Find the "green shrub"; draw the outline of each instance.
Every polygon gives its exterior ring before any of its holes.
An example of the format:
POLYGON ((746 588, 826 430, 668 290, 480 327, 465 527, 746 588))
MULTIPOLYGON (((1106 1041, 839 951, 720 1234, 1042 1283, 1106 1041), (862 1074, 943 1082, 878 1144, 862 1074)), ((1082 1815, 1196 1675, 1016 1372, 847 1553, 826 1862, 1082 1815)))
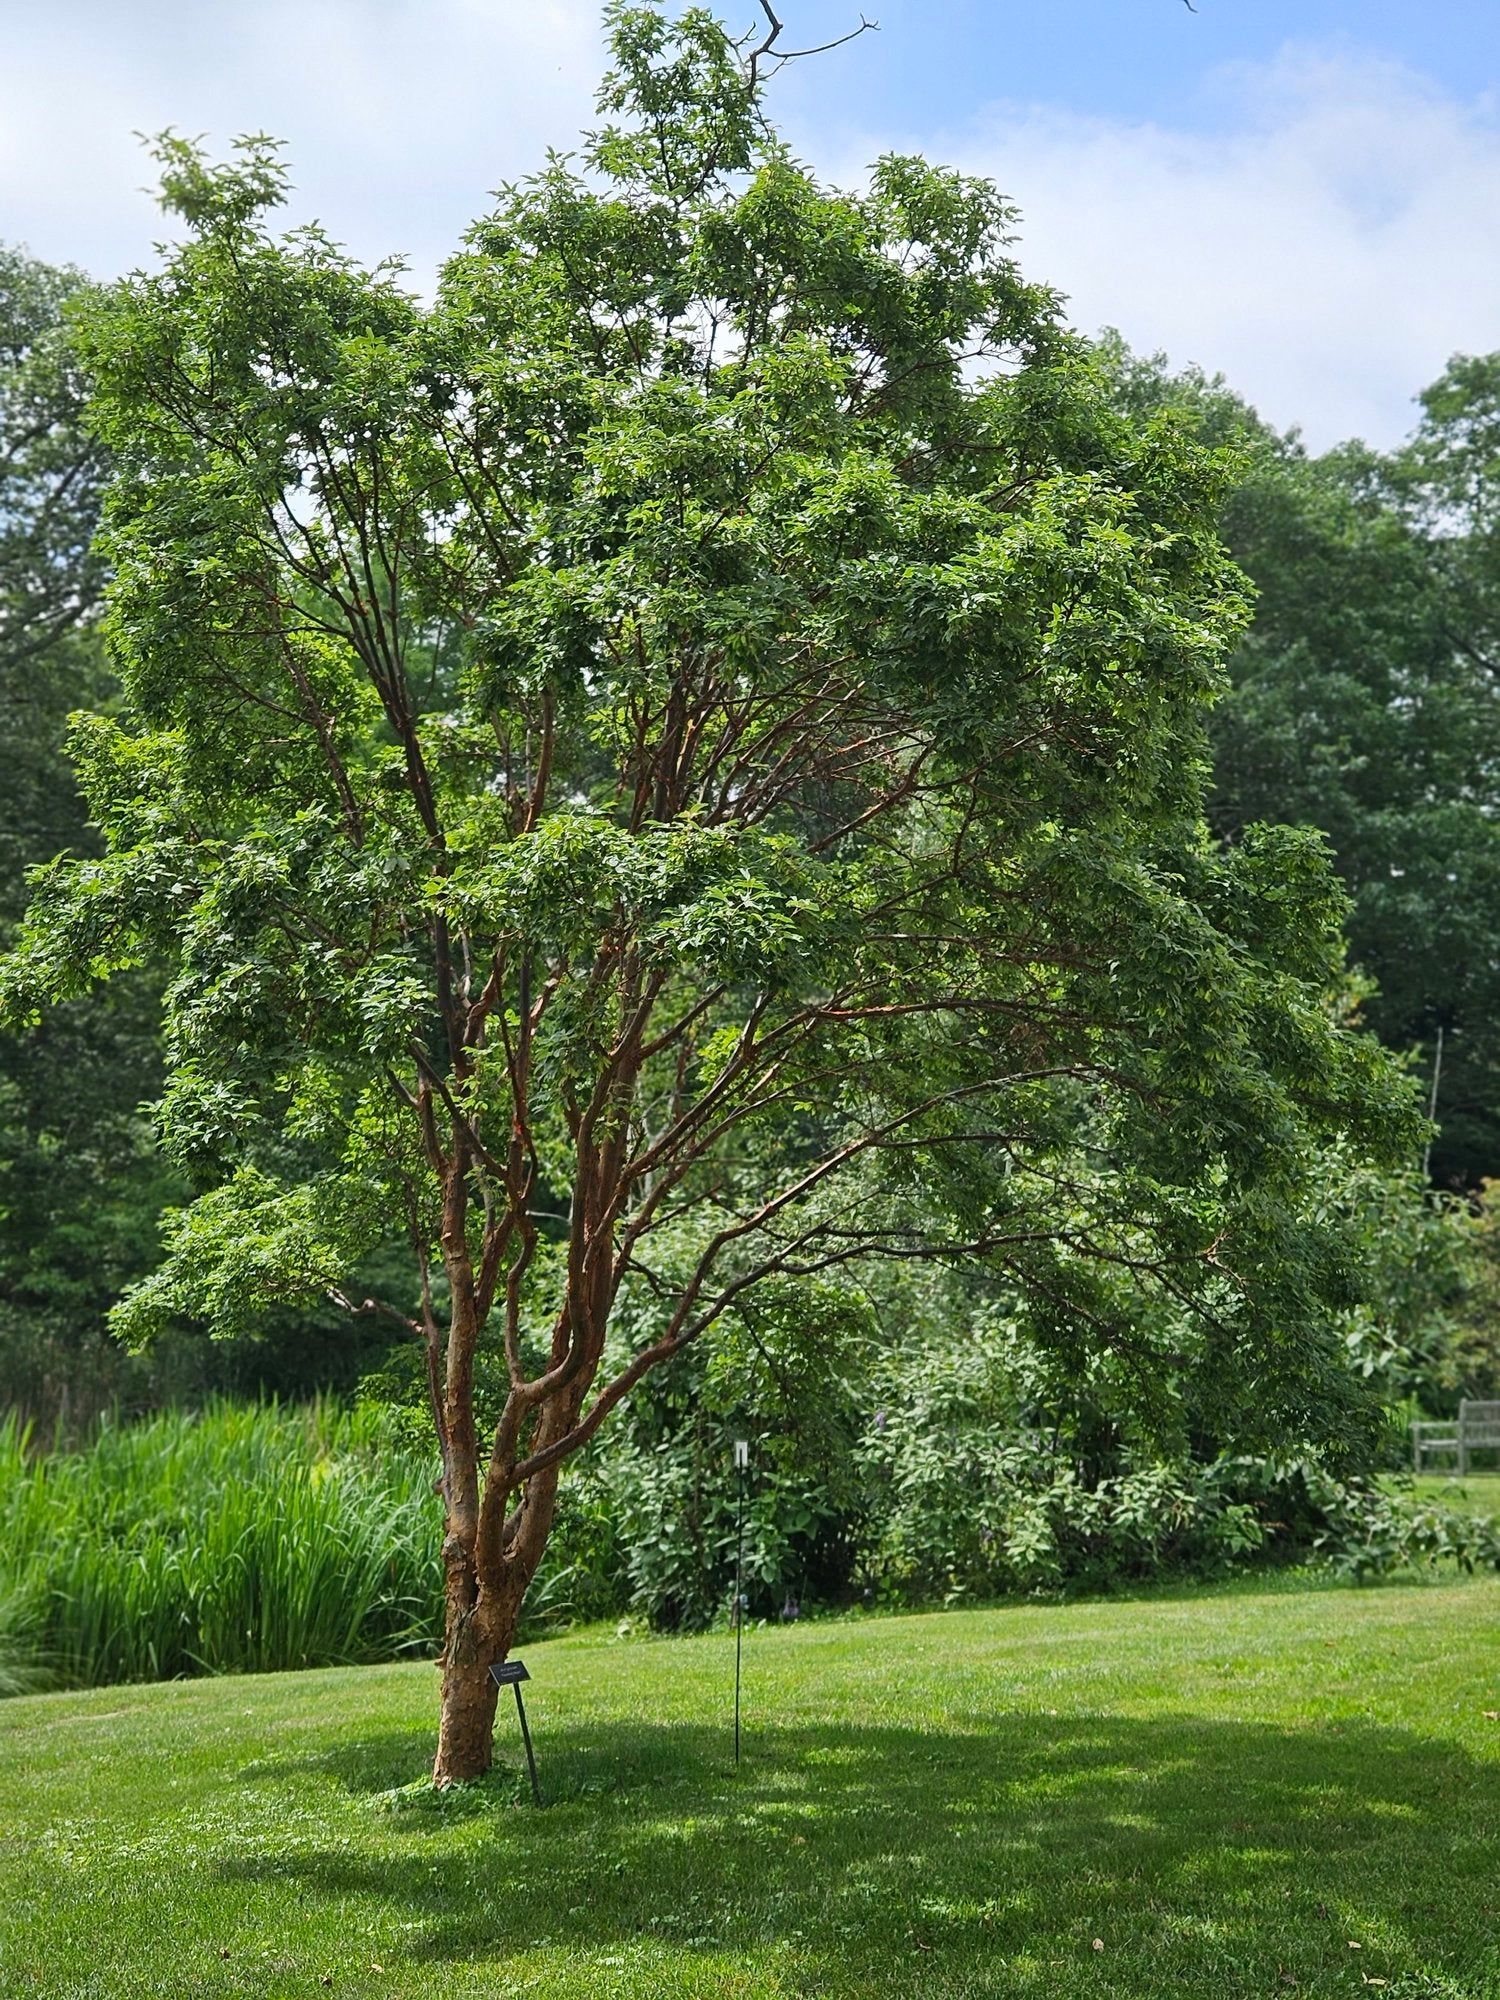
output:
POLYGON ((1088 1486, 1045 1436, 992 1432, 949 1433, 946 1451, 918 1450, 908 1436, 887 1458, 886 1498, 863 1562, 878 1595, 917 1603, 1028 1592, 1097 1591, 1167 1576, 1208 1576, 1239 1565, 1315 1561, 1358 1581, 1452 1563, 1467 1571, 1500 1566, 1500 1522, 1390 1494, 1373 1482, 1339 1479, 1314 1458, 1222 1457, 1206 1465, 1146 1463, 1088 1486))
POLYGON ((1500 1569, 1500 1520, 1366 1488, 1337 1488, 1322 1497, 1322 1522, 1313 1537, 1314 1554, 1341 1574, 1363 1581, 1414 1569, 1433 1568, 1450 1562, 1468 1573, 1485 1568, 1500 1569))
POLYGON ((924 1602, 1068 1588, 1097 1590, 1170 1573, 1207 1574, 1265 1554, 1271 1539, 1259 1510, 1236 1490, 1224 1467, 1147 1463, 1090 1485, 1045 1435, 975 1429, 965 1437, 902 1441, 895 1450, 871 1454, 886 1477, 862 1563, 872 1589, 882 1597, 924 1602))
POLYGON ((594 1462, 592 1478, 615 1518, 617 1558, 631 1608, 660 1629, 693 1629, 727 1617, 732 1605, 738 1541, 739 1492, 732 1447, 741 1438, 751 1446, 751 1468, 745 1483, 743 1587, 752 1616, 776 1615, 789 1601, 840 1602, 852 1591, 868 1497, 858 1458, 860 1353, 869 1336, 868 1311, 857 1297, 831 1286, 791 1281, 762 1288, 753 1303, 726 1314, 709 1339, 642 1384, 594 1462))

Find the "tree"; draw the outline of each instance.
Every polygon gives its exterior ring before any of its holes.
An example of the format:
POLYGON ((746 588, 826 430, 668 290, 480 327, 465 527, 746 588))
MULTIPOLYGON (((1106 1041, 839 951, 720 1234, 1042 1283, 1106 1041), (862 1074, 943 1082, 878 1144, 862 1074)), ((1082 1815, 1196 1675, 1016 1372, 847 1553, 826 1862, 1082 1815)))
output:
POLYGON ((1345 1255, 1306 1197, 1315 1134, 1390 1148, 1417 1142, 1405 1087, 1330 1006, 1342 906, 1312 839, 1272 832, 1218 857, 1200 824, 1202 724, 1243 599, 1213 530, 1223 469, 1173 421, 1137 426, 1110 410, 1090 356, 1006 255, 1010 211, 990 187, 903 157, 882 160, 859 197, 821 189, 764 124, 761 79, 710 15, 616 5, 600 132, 500 202, 447 267, 430 309, 309 230, 276 241, 262 219, 285 189, 277 150, 252 140, 225 166, 164 140, 164 198, 190 227, 163 267, 98 301, 83 328, 98 433, 112 451, 110 637, 129 707, 79 725, 75 752, 108 852, 49 872, 7 976, 12 1009, 169 952, 167 1138, 204 1190, 173 1222, 167 1259, 120 1312, 134 1338, 185 1311, 233 1333, 270 1304, 328 1294, 420 1342, 442 1460, 447 1610, 437 1780, 469 1779, 490 1762, 494 1684, 554 1519, 560 1471, 636 1385, 758 1292, 870 1258, 985 1259, 1016 1279, 1057 1341, 1132 1351, 1110 1274, 1165 1287, 1195 1330, 1195 1360, 1246 1429, 1306 1424, 1319 1400, 1350 1409, 1328 1302, 1348 1288, 1345 1255), (395 1221, 410 1243, 410 1295, 366 1289, 357 1274, 395 1221), (506 1392, 492 1435, 478 1435, 473 1382, 482 1355, 501 1356, 506 1392))
POLYGON ((12 684, 24 663, 38 659, 70 637, 96 606, 103 576, 100 559, 91 549, 105 474, 104 454, 80 422, 85 390, 76 359, 61 333, 64 307, 82 288, 81 273, 49 267, 13 247, 0 246, 0 537, 0 674, 12 684))
POLYGON ((1494 1400, 1500 1396, 1500 1189, 1487 1181, 1462 1218, 1467 1226, 1461 1272, 1464 1287, 1420 1385, 1424 1409, 1439 1415, 1455 1415, 1461 1399, 1494 1400))
MULTIPOLYGON (((1422 1009, 1408 1008, 1410 1024, 1432 1048, 1435 1029, 1444 1031, 1440 1132, 1433 1149, 1434 1173, 1472 1191, 1500 1169, 1500 840, 1495 820, 1500 801, 1500 559, 1500 355, 1455 357, 1442 377, 1422 393, 1423 419, 1409 446, 1394 457, 1388 475, 1401 516, 1426 553, 1438 624, 1451 662, 1449 672, 1423 703, 1452 749, 1419 807, 1427 879, 1445 920, 1431 926, 1431 969, 1441 964, 1444 977, 1428 984, 1422 1009)), ((1433 1050, 1435 1086, 1439 1051, 1433 1050)))
MULTIPOLYGON (((156 1217, 171 1184, 140 1106, 160 1091, 159 1013, 153 981, 139 976, 119 983, 107 1003, 54 1007, 30 1032, 0 1040, 0 1395, 43 1417, 91 1414, 123 1387, 105 1316, 126 1285, 149 1269, 158 1252, 156 1217)), ((83 425, 85 384, 65 337, 65 310, 82 289, 82 277, 0 247, 0 709, 6 732, 6 784, 0 800, 0 939, 9 936, 26 906, 26 871, 64 851, 89 852, 95 843, 63 743, 69 711, 109 701, 113 685, 96 627, 103 580, 102 560, 90 549, 107 469, 105 455, 83 425)))
MULTIPOLYGON (((105 1410, 196 1399, 212 1391, 298 1393, 351 1384, 368 1359, 332 1312, 283 1314, 249 1344, 209 1346, 186 1325, 146 1357, 129 1355, 107 1327, 110 1308, 160 1257, 160 1211, 184 1194, 183 1182, 158 1149, 147 1106, 162 1090, 160 965, 154 963, 114 982, 106 998, 53 1005, 25 1032, 0 1036, 0 1399, 47 1425, 84 1425, 105 1410)), ((6 729, 6 785, 0 799, 0 939, 9 939, 26 906, 28 871, 64 853, 93 855, 100 846, 64 745, 71 711, 112 706, 118 690, 98 628, 106 565, 92 543, 108 469, 107 455, 85 426, 86 383, 67 335, 67 314, 86 288, 82 275, 0 248, 0 710, 6 729)), ((382 1336, 371 1326, 367 1348, 377 1350, 382 1336)))
POLYGON ((1385 455, 1354 443, 1313 457, 1295 436, 1278 436, 1220 382, 1135 358, 1114 342, 1105 350, 1123 405, 1137 413, 1179 406, 1207 439, 1236 447, 1243 465, 1224 502, 1222 533, 1258 591, 1254 621, 1230 659, 1231 689, 1211 721, 1214 775, 1209 810, 1214 830, 1230 841, 1265 820, 1313 825, 1324 831, 1353 903, 1348 926, 1353 956, 1376 983, 1364 1006, 1369 1022, 1393 1050, 1420 1052, 1430 1082, 1443 1030, 1440 1118, 1431 1167, 1437 1182, 1471 1189, 1500 1169, 1500 709, 1495 672, 1500 614, 1500 570, 1494 497, 1496 361, 1459 360, 1423 398, 1425 419, 1410 447, 1385 455))
POLYGON ((1353 445, 1308 461, 1295 454, 1266 461, 1227 508, 1226 536, 1261 590, 1255 623, 1234 663, 1235 691, 1217 718, 1212 820, 1228 838, 1268 815, 1323 827, 1353 901, 1349 933, 1355 957, 1376 983, 1366 1008, 1371 1025, 1393 1049, 1421 1049, 1431 1079, 1439 1029, 1444 1030, 1442 1116, 1432 1158, 1438 1182, 1472 1184, 1500 1159, 1500 1047, 1494 1027, 1500 1002, 1500 859, 1494 816, 1500 801, 1500 702, 1450 573, 1449 527, 1435 530, 1405 454, 1390 460, 1353 445))

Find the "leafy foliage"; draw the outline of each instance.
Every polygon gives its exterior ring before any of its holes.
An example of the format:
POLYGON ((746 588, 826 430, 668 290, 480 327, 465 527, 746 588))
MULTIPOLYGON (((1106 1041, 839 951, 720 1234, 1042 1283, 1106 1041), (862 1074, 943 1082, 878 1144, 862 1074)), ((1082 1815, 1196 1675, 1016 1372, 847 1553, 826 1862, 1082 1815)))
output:
POLYGON ((1500 1400, 1500 1205, 1496 1183, 1486 1181, 1463 1213, 1464 1239, 1460 1265, 1463 1287, 1451 1304, 1428 1365, 1422 1369, 1419 1394, 1425 1412, 1438 1416, 1454 1415, 1461 1399, 1500 1400))
MULTIPOLYGON (((50 1419, 63 1412, 81 1420, 138 1387, 104 1328, 108 1308, 158 1255, 157 1213, 175 1181, 156 1156, 143 1104, 161 1089, 157 982, 148 971, 120 981, 105 1002, 51 1006, 28 1032, 0 1040, 0 1396, 50 1419)), ((111 702, 114 687, 94 625, 103 578, 102 562, 89 550, 108 462, 83 423, 84 382, 65 336, 64 312, 83 287, 78 276, 0 248, 0 711, 6 731, 6 783, 0 801, 0 937, 9 938, 26 904, 26 871, 63 853, 91 854, 97 843, 62 744, 69 710, 111 702)))
POLYGON ((1439 1027, 1445 1030, 1433 1172, 1438 1182, 1471 1188, 1500 1165, 1500 990, 1500 847, 1497 826, 1500 714, 1495 667, 1500 651, 1500 520, 1496 506, 1497 358, 1458 358, 1422 398, 1424 419, 1408 447, 1385 455, 1355 444, 1312 457, 1296 436, 1278 436, 1216 379, 1175 377, 1111 344, 1105 352, 1123 406, 1138 412, 1182 409, 1198 434, 1238 450, 1242 467, 1223 504, 1224 536, 1257 588, 1255 620, 1231 658, 1231 689, 1212 720, 1214 781, 1209 813, 1216 832, 1232 841, 1261 820, 1304 824, 1322 829, 1352 901, 1348 928, 1354 957, 1376 983, 1363 1008, 1370 1023, 1393 1049, 1420 1048, 1431 1081, 1439 1027))
POLYGON ((758 1288, 675 1368, 644 1384, 591 1474, 616 1520, 621 1579, 633 1606, 659 1628, 698 1627, 727 1616, 733 1598, 743 1500, 744 1563, 741 1581, 749 1616, 795 1615, 800 1606, 844 1602, 852 1595, 869 1498, 856 1454, 872 1330, 868 1305, 845 1287, 785 1282, 758 1288), (742 1484, 730 1469, 736 1440, 749 1445, 753 1470, 742 1484))
POLYGON ((19 683, 23 669, 69 639, 96 605, 103 580, 102 563, 91 548, 106 471, 105 456, 80 421, 85 392, 79 364, 63 333, 63 310, 82 288, 81 273, 46 266, 13 247, 0 246, 0 480, 0 681, 9 688, 19 683))

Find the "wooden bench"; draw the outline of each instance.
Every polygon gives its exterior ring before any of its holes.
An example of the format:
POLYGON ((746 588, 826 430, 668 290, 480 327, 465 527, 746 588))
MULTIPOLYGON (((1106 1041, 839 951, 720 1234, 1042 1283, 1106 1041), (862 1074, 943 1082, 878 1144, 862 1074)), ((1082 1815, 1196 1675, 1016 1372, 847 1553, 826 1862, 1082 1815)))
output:
POLYGON ((1458 1474, 1468 1474, 1470 1453, 1474 1450, 1500 1449, 1500 1401, 1478 1401, 1465 1399, 1461 1402, 1457 1419, 1443 1422, 1417 1422, 1412 1425, 1414 1472, 1421 1474, 1425 1460, 1435 1454, 1456 1456, 1458 1474))

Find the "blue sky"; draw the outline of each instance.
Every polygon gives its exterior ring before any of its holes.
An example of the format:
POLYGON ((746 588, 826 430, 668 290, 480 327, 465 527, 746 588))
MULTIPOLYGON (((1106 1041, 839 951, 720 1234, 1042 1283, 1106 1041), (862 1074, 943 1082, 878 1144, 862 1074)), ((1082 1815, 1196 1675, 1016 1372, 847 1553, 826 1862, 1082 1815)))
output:
MULTIPOLYGON (((1113 323, 1137 346, 1222 371, 1279 425, 1300 424, 1316 446, 1355 434, 1389 445, 1410 427, 1413 395, 1454 353, 1500 347, 1500 0, 1197 0, 1197 14, 1174 0, 864 0, 881 31, 782 75, 773 104, 801 152, 832 178, 855 180, 880 151, 913 148, 993 176, 1021 208, 1018 253, 1029 274, 1060 286, 1085 331, 1113 323)), ((0 75, 0 236, 106 275, 147 259, 162 225, 144 188, 151 171, 133 134, 173 125, 222 144, 237 131, 265 129, 287 138, 298 189, 293 219, 315 216, 364 256, 406 252, 421 284, 498 182, 525 171, 587 120, 601 56, 595 0, 54 0, 46 7, 10 0, 0 75)), ((777 0, 791 47, 832 37, 859 18, 849 0, 777 0)), ((755 0, 735 0, 734 26, 754 20, 755 0)))
MULTIPOLYGON (((1054 104, 1082 114, 1212 130, 1229 110, 1214 74, 1226 64, 1270 64, 1287 43, 1316 43, 1331 51, 1380 55, 1420 71, 1441 88, 1468 98, 1500 89, 1500 0, 1225 0, 1197 0, 1196 16, 1179 0, 883 0, 866 0, 865 13, 881 22, 880 33, 841 57, 874 111, 897 122, 944 127, 967 110, 998 101, 1054 104)), ((815 41, 841 32, 860 9, 841 0, 806 0, 796 8, 798 38, 815 41)), ((781 11, 791 39, 792 7, 781 11)))

